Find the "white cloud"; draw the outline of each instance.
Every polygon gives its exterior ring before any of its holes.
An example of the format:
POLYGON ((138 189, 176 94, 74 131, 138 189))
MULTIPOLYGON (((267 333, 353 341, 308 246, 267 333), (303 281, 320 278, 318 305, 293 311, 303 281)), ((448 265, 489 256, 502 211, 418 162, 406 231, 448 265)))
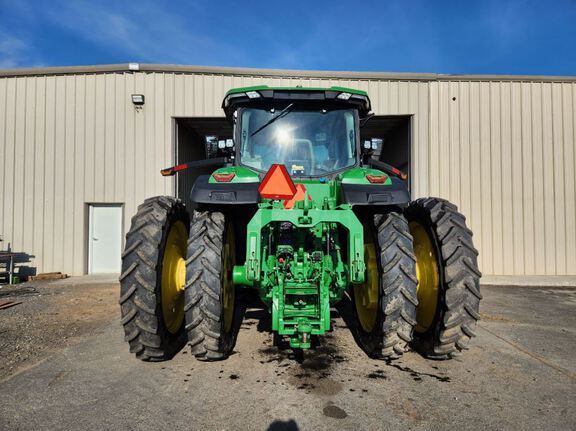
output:
POLYGON ((237 48, 223 42, 218 42, 207 36, 195 33, 189 19, 185 20, 177 14, 168 12, 158 3, 144 0, 137 2, 118 2, 112 3, 80 0, 73 2, 54 2, 42 12, 54 25, 64 28, 91 42, 117 53, 143 61, 156 61, 194 64, 200 59, 204 62, 217 61, 222 58, 232 62, 242 61, 243 56, 237 48))
POLYGON ((6 34, 0 31, 0 69, 13 68, 17 67, 24 63, 28 56, 29 48, 27 44, 23 40, 6 34))

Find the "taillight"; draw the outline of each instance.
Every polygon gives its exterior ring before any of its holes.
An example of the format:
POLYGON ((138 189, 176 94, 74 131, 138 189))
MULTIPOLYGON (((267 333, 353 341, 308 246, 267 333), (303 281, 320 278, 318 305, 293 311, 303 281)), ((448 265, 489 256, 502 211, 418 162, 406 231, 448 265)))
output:
POLYGON ((408 175, 398 169, 393 167, 392 169, 392 173, 397 176, 398 176, 403 180, 407 180, 408 176, 408 175))
POLYGON ((368 174, 367 176, 366 174, 366 179, 371 183, 384 183, 389 178, 385 175, 374 175, 368 174))
POLYGON ((182 171, 187 169, 188 168, 188 164, 181 164, 172 167, 161 170, 161 175, 164 176, 172 176, 176 174, 176 172, 182 171))
POLYGON ((233 172, 231 173, 213 173, 212 175, 214 179, 218 182, 229 182, 235 177, 235 173, 233 172))

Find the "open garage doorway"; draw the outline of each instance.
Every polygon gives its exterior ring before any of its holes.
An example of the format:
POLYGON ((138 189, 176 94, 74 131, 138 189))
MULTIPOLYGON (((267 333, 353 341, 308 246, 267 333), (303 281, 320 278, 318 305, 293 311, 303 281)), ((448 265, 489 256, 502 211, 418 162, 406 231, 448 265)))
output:
MULTIPOLYGON (((376 139, 381 142, 373 157, 385 162, 407 173, 410 181, 411 175, 410 169, 411 141, 411 115, 395 115, 393 116, 373 116, 361 129, 361 141, 376 139)), ((208 153, 213 146, 212 142, 219 140, 232 138, 233 131, 232 126, 225 117, 187 117, 185 118, 175 118, 176 164, 204 159, 212 155, 208 153)), ((176 196, 184 201, 190 209, 189 194, 196 177, 203 174, 210 174, 215 168, 205 168, 185 171, 177 175, 176 196)))
POLYGON ((390 116, 373 116, 361 129, 361 142, 373 139, 382 140, 373 156, 375 158, 393 166, 408 174, 410 188, 411 170, 411 115, 392 115, 390 116))
MULTIPOLYGON (((210 154, 211 148, 215 148, 215 142, 222 139, 231 139, 233 132, 232 124, 224 117, 191 117, 189 118, 175 118, 175 130, 176 164, 205 159, 209 157, 215 157, 215 155, 210 154)), ((187 170, 177 175, 176 190, 176 196, 186 203, 186 208, 192 208, 189 198, 191 188, 195 180, 199 175, 210 174, 214 169, 214 167, 187 170)))

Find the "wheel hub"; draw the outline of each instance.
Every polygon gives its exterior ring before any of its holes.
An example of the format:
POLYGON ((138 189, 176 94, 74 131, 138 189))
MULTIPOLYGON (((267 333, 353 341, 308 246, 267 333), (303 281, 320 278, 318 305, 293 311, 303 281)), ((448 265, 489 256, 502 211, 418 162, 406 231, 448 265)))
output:
POLYGON ((184 317, 184 292, 186 277, 186 246, 188 234, 183 223, 178 221, 171 226, 167 238, 162 265, 162 282, 161 289, 163 318, 166 327, 170 333, 176 333, 182 324, 184 317))
POLYGON ((376 323, 378 312, 378 303, 379 275, 375 244, 370 242, 369 233, 364 233, 365 241, 364 250, 366 269, 366 279, 364 283, 354 285, 354 300, 360 324, 363 330, 371 333, 376 323))
POLYGON ((416 273, 418 281, 417 292, 418 303, 417 314, 417 323, 415 330, 420 333, 427 331, 433 323, 436 313, 438 300, 439 282, 439 276, 437 256, 430 236, 425 228, 419 222, 413 221, 409 223, 410 232, 413 237, 413 242, 416 259, 416 273))

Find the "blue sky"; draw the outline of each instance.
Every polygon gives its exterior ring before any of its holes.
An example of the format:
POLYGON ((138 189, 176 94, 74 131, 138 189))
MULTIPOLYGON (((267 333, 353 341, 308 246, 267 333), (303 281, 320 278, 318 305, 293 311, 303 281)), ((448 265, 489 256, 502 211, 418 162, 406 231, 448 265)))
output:
POLYGON ((309 0, 241 1, 193 0, 183 2, 155 0, 49 0, 0 0, 0 68, 121 63, 133 62, 202 65, 338 70, 408 72, 576 75, 576 0, 566 0, 406 1, 317 1, 309 0))

